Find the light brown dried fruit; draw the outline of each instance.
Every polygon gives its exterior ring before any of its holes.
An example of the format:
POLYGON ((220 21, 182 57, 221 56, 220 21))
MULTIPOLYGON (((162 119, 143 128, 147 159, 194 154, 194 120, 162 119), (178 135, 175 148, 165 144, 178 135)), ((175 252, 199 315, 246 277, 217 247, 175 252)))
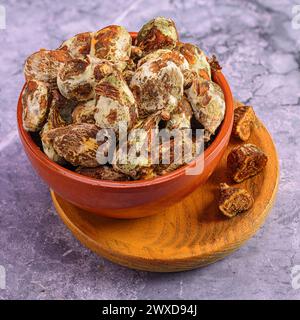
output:
POLYGON ((178 105, 171 115, 170 120, 166 123, 166 128, 170 130, 177 129, 189 129, 191 126, 191 119, 193 115, 193 111, 189 102, 185 96, 184 95, 178 104, 178 105))
POLYGON ((245 145, 238 146, 232 149, 227 158, 227 167, 232 178, 235 182, 239 183, 250 177, 255 175, 259 173, 266 166, 268 158, 266 154, 258 147, 252 144, 243 144, 245 145))
POLYGON ((243 141, 247 141, 250 137, 252 129, 256 120, 255 114, 252 107, 250 106, 241 106, 234 109, 234 119, 233 128, 232 132, 233 136, 240 138, 243 141))
POLYGON ((59 69, 62 64, 71 59, 70 55, 67 51, 61 50, 48 50, 42 49, 28 57, 25 63, 24 70, 25 76, 27 81, 32 80, 43 81, 55 86, 58 72, 59 69))
POLYGON ((50 96, 50 91, 49 87, 45 82, 31 80, 26 83, 24 90, 22 94, 23 116, 23 126, 26 131, 34 132, 39 131, 42 127, 46 120, 49 108, 50 96))
POLYGON ((120 74, 116 73, 108 76, 98 83, 95 88, 96 94, 96 112, 94 116, 95 122, 99 127, 113 129, 116 134, 119 130, 119 126, 124 125, 120 122, 126 122, 129 131, 137 121, 138 113, 136 102, 134 97, 127 84, 120 74))
POLYGON ((190 88, 193 83, 193 81, 199 77, 197 73, 198 72, 192 71, 189 69, 187 69, 183 71, 184 81, 184 88, 185 90, 190 88))
POLYGON ((158 17, 151 20, 144 25, 138 33, 137 38, 137 45, 143 50, 145 54, 160 49, 173 49, 176 45, 177 40, 178 42, 178 34, 173 20, 162 17, 158 17))
POLYGON ((116 172, 112 167, 103 165, 105 166, 94 167, 96 168, 93 168, 81 167, 76 168, 76 172, 85 176, 101 180, 122 181, 128 181, 129 177, 119 172, 116 172))
POLYGON ((206 56, 203 51, 193 44, 187 43, 178 42, 175 49, 179 51, 185 58, 188 61, 189 65, 191 71, 195 71, 198 75, 206 80, 211 80, 211 68, 209 63, 207 60, 206 56))
POLYGON ((72 113, 72 119, 74 124, 86 123, 95 124, 95 120, 94 116, 96 111, 96 101, 94 100, 89 100, 89 101, 78 104, 72 113))
POLYGON ((144 118, 160 110, 164 110, 171 113, 177 106, 183 95, 183 83, 184 81, 182 73, 179 67, 173 62, 168 60, 163 61, 159 58, 157 59, 151 59, 141 65, 134 74, 130 84, 130 87, 137 101, 140 117, 144 118))
POLYGON ((130 35, 127 30, 123 27, 115 25, 111 25, 104 28, 100 30, 95 33, 92 42, 91 51, 91 55, 97 58, 101 59, 105 59, 115 64, 117 68, 121 71, 125 69, 131 53, 131 49, 132 39, 130 35))
POLYGON ((92 124, 72 124, 67 126, 54 129, 51 130, 46 133, 46 138, 53 141, 53 147, 59 156, 64 158, 68 162, 75 166, 94 167, 100 166, 96 158, 96 154, 99 147, 103 142, 97 142, 96 137, 99 131, 98 127, 92 124))
POLYGON ((135 180, 142 179, 148 179, 154 177, 154 166, 152 162, 151 153, 151 147, 156 135, 158 128, 158 124, 160 120, 160 114, 158 113, 148 117, 148 118, 138 122, 134 128, 129 132, 128 138, 125 142, 128 154, 123 154, 124 150, 124 144, 119 145, 119 147, 116 151, 114 157, 114 162, 113 166, 115 170, 124 174, 130 177, 135 180), (139 131, 136 129, 143 129, 143 131, 139 131))
POLYGON ((83 101, 91 99, 94 97, 94 87, 93 66, 89 61, 80 59, 72 59, 63 65, 60 69, 58 74, 57 83, 59 89, 62 95, 68 99, 75 99, 79 101, 83 101))
POLYGON ((103 59, 104 60, 94 59, 90 59, 90 60, 93 65, 93 76, 95 80, 95 84, 96 84, 103 79, 108 76, 112 74, 119 74, 119 72, 112 63, 108 61, 103 59))
POLYGON ((221 88, 217 84, 212 81, 205 80, 200 77, 198 77, 193 80, 191 87, 185 90, 187 97, 193 109, 195 117, 200 124, 204 126, 204 137, 205 141, 209 141, 211 136, 215 133, 217 129, 220 125, 224 118, 225 112, 225 102, 224 95, 221 88))
POLYGON ((95 85, 105 77, 113 72, 117 72, 113 65, 109 61, 96 59, 73 59, 65 63, 59 70, 57 81, 58 87, 62 95, 69 99, 74 99, 80 101, 86 101, 95 98, 95 85))
POLYGON ((251 194, 247 190, 240 188, 235 187, 231 187, 225 183, 220 183, 220 191, 219 208, 222 213, 227 217, 231 218, 237 215, 242 212, 249 210, 253 206, 254 200, 251 194))
POLYGON ((177 65, 183 73, 185 70, 189 70, 189 63, 181 53, 177 51, 166 49, 160 49, 155 51, 148 54, 138 61, 137 67, 139 67, 148 61, 153 60, 155 60, 157 65, 161 65, 165 64, 169 61, 171 61, 177 65))
POLYGON ((88 55, 90 54, 91 46, 91 42, 93 34, 94 33, 88 32, 84 32, 86 33, 82 33, 78 34, 63 42, 59 48, 60 50, 64 50, 68 52, 72 57, 73 58, 84 58, 88 55))

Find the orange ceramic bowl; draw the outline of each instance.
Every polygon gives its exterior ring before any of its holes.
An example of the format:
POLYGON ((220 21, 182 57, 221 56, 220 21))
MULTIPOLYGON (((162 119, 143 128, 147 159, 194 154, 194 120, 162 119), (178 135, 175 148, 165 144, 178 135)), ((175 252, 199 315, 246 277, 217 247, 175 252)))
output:
MULTIPOLYGON (((229 141, 232 129, 233 121, 233 97, 229 86, 224 76, 220 71, 213 73, 213 79, 222 89, 225 97, 226 109, 225 116, 218 134, 210 146, 204 152, 204 168, 201 174, 195 175, 186 175, 186 169, 194 166, 195 161, 168 174, 149 180, 119 182, 98 180, 78 174, 63 167, 50 160, 40 149, 35 143, 29 133, 24 130, 22 123, 22 107, 21 94, 20 96, 17 109, 17 118, 19 134, 25 151, 32 165, 39 175, 48 185, 53 190, 64 199, 86 210, 103 216, 115 218, 135 218, 147 216, 162 212, 165 208, 179 201, 201 185, 205 183, 221 159, 229 141)), ((137 33, 131 33, 134 39, 137 33)))

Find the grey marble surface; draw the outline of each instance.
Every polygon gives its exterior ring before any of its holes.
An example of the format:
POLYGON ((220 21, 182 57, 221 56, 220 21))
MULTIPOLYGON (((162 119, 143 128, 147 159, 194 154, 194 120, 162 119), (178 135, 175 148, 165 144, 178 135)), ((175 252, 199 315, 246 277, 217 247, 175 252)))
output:
POLYGON ((32 1, 2 0, 0 4, 6 8, 6 29, 0 31, 0 264, 6 271, 6 289, 0 289, 0 298, 35 299, 137 299, 141 298, 210 299, 276 299, 300 298, 300 290, 291 283, 292 268, 300 263, 300 225, 299 218, 300 196, 299 146, 300 124, 300 31, 292 28, 292 6, 298 3, 291 0, 221 1, 165 1, 136 0, 126 1, 89 0, 71 1, 32 1), (23 81, 22 68, 25 57, 39 48, 55 48, 64 39, 78 32, 98 29, 111 23, 122 24, 130 30, 137 30, 146 20, 158 15, 170 16, 176 21, 182 39, 198 44, 209 54, 216 53, 223 66, 235 96, 241 100, 254 106, 256 112, 265 123, 273 136, 279 153, 281 171, 279 191, 275 205, 268 219, 257 235, 238 251, 220 262, 198 270, 173 274, 156 274, 129 270, 102 259, 83 247, 71 234, 56 214, 50 199, 48 188, 33 171, 23 151, 16 132, 16 104, 23 81))

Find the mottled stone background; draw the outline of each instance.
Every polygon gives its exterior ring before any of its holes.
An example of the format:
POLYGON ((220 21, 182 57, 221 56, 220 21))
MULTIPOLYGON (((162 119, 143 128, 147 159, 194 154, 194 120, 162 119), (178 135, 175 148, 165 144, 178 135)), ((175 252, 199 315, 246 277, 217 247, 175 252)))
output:
POLYGON ((0 1, 6 10, 6 30, 0 30, 0 225, 0 264, 6 268, 6 290, 0 290, 0 298, 37 299, 51 298, 86 299, 193 298, 197 299, 246 298, 275 299, 300 298, 300 290, 293 289, 291 283, 291 268, 300 263, 300 230, 299 217, 300 195, 299 149, 300 123, 300 30, 292 30, 292 8, 297 2, 291 0, 221 1, 166 1, 133 0, 129 1, 94 0, 0 1), (22 68, 26 56, 40 48, 56 48, 62 40, 79 32, 98 29, 112 23, 121 24, 131 30, 138 30, 145 21, 159 14, 173 18, 176 22, 182 39, 196 43, 209 54, 217 53, 236 97, 254 106, 256 112, 265 123, 272 134, 276 143, 280 159, 281 173, 279 192, 275 206, 265 224, 258 234, 237 252, 220 262, 195 271, 173 274, 156 274, 134 271, 118 266, 96 256, 77 242, 56 214, 51 202, 48 189, 33 171, 21 147, 16 130, 16 106, 19 92, 23 84, 22 68))

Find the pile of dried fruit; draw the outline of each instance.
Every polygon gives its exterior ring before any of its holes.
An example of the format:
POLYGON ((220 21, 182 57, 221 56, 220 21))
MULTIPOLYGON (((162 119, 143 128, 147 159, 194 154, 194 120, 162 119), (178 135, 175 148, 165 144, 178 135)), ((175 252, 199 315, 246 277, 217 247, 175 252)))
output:
MULTIPOLYGON (((56 50, 41 50, 31 55, 26 61, 24 71, 27 82, 23 94, 23 125, 27 131, 39 133, 45 154, 52 160, 62 165, 71 165, 76 172, 99 179, 114 180, 128 180, 147 179, 169 172, 179 167, 173 162, 177 155, 171 154, 171 164, 152 164, 150 158, 137 164, 130 163, 99 164, 96 158, 97 149, 105 142, 96 139, 97 133, 100 129, 109 129, 116 133, 118 141, 118 129, 120 122, 126 123, 129 132, 139 127, 146 131, 145 140, 151 139, 151 129, 166 128, 170 130, 192 128, 192 121, 204 129, 206 144, 210 143, 224 118, 225 104, 222 90, 211 78, 211 67, 218 65, 215 59, 208 60, 203 51, 194 45, 180 42, 174 21, 159 16, 145 24, 140 30, 134 43, 130 35, 124 27, 112 25, 95 32, 88 32, 76 35, 66 41, 56 50)), ((106 150, 112 152, 114 158, 118 153, 121 142, 117 141, 116 150, 106 150)), ((138 144, 136 139, 132 138, 127 140, 128 147, 138 144)), ((171 153, 175 150, 171 142, 171 153)), ((165 147, 160 147, 162 154, 165 147)), ((191 138, 190 145, 194 143, 191 138)))
MULTIPOLYGON (((239 183, 256 175, 264 169, 267 163, 268 159, 267 155, 257 146, 253 144, 248 143, 239 145, 231 150, 227 158, 227 169, 232 181, 239 183)), ((225 183, 220 183, 220 189, 219 210, 226 216, 231 218, 242 212, 246 211, 252 207, 254 203, 253 197, 246 189, 234 186, 230 186, 225 183)), ((256 117, 252 107, 242 105, 234 109, 234 120, 232 136, 243 141, 247 141, 250 137, 251 133, 256 121, 256 117)))

